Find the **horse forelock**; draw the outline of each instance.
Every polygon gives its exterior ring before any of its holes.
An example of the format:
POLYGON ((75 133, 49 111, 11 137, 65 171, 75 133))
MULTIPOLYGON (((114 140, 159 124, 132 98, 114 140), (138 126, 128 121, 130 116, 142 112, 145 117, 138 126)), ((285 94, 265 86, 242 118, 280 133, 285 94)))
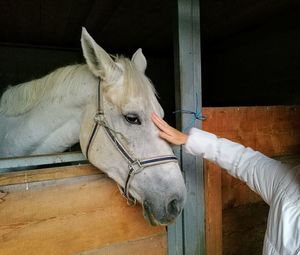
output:
POLYGON ((134 63, 127 58, 121 56, 115 58, 116 63, 122 67, 123 71, 123 82, 122 86, 110 86, 113 84, 107 84, 103 91, 109 92, 110 89, 114 90, 118 89, 122 90, 122 93, 117 93, 113 96, 118 97, 113 101, 118 107, 122 108, 123 105, 127 104, 127 102, 133 98, 141 98, 151 106, 154 111, 160 112, 161 109, 156 99, 157 93, 152 83, 148 77, 145 74, 141 72, 135 67, 134 63))

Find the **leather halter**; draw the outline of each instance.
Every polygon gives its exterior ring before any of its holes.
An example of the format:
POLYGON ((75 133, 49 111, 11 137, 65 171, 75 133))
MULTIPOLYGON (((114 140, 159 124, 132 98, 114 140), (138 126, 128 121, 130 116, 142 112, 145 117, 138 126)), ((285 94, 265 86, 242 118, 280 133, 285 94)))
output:
POLYGON ((94 117, 94 124, 86 149, 86 157, 89 161, 89 152, 98 131, 100 127, 104 128, 105 132, 110 140, 126 161, 127 161, 129 170, 125 185, 123 188, 119 186, 120 190, 122 194, 127 200, 129 205, 136 204, 136 199, 132 197, 129 193, 129 189, 132 179, 135 175, 139 173, 147 167, 154 166, 154 165, 163 164, 171 162, 178 162, 177 158, 173 155, 160 156, 144 159, 137 159, 132 153, 128 151, 115 135, 116 133, 109 125, 106 120, 105 117, 103 105, 103 99, 101 95, 101 82, 99 78, 98 91, 98 104, 97 111, 94 117))

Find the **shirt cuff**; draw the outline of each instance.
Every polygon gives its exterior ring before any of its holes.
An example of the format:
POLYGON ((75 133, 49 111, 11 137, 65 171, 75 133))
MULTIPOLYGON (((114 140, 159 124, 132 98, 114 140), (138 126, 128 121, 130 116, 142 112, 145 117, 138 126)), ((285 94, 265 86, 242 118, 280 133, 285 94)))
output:
POLYGON ((213 134, 196 128, 192 128, 189 132, 189 134, 185 147, 187 152, 193 155, 198 155, 204 158, 214 162, 216 161, 217 151, 217 146, 218 140, 217 136, 213 134))

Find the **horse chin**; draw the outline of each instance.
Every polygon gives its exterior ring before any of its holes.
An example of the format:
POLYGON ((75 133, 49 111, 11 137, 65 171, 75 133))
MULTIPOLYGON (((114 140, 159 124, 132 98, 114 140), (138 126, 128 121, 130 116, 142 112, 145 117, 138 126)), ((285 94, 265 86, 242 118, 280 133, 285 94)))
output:
POLYGON ((152 226, 156 226, 163 225, 165 224, 161 224, 159 221, 158 222, 155 218, 153 214, 148 211, 144 209, 143 211, 144 213, 144 217, 152 226))
POLYGON ((154 214, 148 206, 148 204, 144 202, 142 205, 143 207, 143 214, 145 219, 153 226, 165 226, 174 222, 174 221, 167 222, 161 221, 156 218, 154 214))

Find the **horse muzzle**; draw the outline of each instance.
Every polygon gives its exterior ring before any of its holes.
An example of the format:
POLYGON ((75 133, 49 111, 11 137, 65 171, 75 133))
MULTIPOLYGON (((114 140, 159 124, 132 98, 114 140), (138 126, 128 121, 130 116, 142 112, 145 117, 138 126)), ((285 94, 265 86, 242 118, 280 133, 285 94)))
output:
POLYGON ((184 199, 180 199, 174 198, 168 201, 165 205, 166 206, 156 206, 148 200, 144 200, 143 205, 142 203, 145 218, 150 224, 154 226, 161 225, 167 225, 173 223, 180 214, 182 212, 184 205, 184 199))

